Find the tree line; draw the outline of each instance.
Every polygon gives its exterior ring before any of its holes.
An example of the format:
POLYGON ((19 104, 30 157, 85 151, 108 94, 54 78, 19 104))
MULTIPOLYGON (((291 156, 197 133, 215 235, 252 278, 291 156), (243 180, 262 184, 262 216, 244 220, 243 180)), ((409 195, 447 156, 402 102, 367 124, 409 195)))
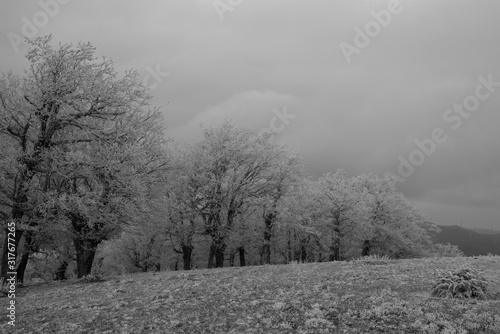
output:
POLYGON ((396 189, 394 180, 373 175, 350 177, 343 171, 327 174, 315 180, 305 174, 301 156, 273 142, 274 132, 258 132, 226 122, 217 126, 203 128, 203 138, 194 143, 182 146, 165 137, 161 110, 152 106, 148 87, 144 86, 135 71, 117 73, 110 58, 96 58, 94 47, 89 43, 52 45, 51 35, 29 41, 30 47, 26 57, 30 65, 23 76, 5 72, 0 79, 0 218, 4 232, 0 276, 6 278, 9 249, 6 223, 16 222, 15 255, 18 281, 22 282, 30 259, 34 262, 41 253, 58 260, 52 278, 64 280, 69 265, 74 262, 76 277, 82 277, 91 274, 99 249, 113 249, 125 256, 133 266, 144 271, 161 269, 161 252, 169 252, 180 257, 184 271, 194 268, 193 251, 204 250, 207 268, 247 264, 248 254, 256 254, 260 264, 296 261, 335 261, 373 254, 386 255, 397 258, 432 256, 458 253, 454 248, 433 244, 429 232, 436 230, 396 189))

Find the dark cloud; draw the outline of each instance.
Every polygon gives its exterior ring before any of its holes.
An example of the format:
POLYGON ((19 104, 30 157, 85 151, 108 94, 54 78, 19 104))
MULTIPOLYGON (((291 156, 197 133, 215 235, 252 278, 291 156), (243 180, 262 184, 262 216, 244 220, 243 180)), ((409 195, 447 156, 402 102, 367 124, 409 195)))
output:
MULTIPOLYGON (((443 117, 447 110, 474 93, 479 83, 478 77, 491 75, 500 83, 500 46, 498 40, 500 3, 496 0, 400 1, 400 13, 391 15, 391 21, 347 62, 339 44, 343 42, 355 45, 355 28, 364 29, 374 18, 372 11, 379 12, 388 8, 389 0, 355 1, 246 0, 226 13, 222 22, 210 1, 199 0, 169 1, 154 0, 143 2, 116 0, 104 1, 90 0, 85 2, 69 1, 39 30, 38 35, 53 33, 55 41, 71 42, 92 41, 100 54, 112 57, 120 70, 135 68, 145 77, 155 67, 170 74, 159 82, 149 79, 157 87, 152 91, 155 105, 163 105, 169 135, 187 142, 200 134, 199 123, 214 124, 229 119, 257 130, 268 127, 278 112, 285 110, 296 117, 276 126, 284 125, 278 139, 303 153, 308 171, 317 176, 343 167, 349 174, 397 172, 400 156, 407 160, 418 147, 415 142, 432 138, 433 129, 441 128, 447 137, 399 187, 420 208, 438 223, 467 225, 487 228, 500 227, 500 154, 498 125, 500 121, 500 89, 487 99, 455 130, 443 117)), ((19 72, 26 66, 23 52, 15 53, 8 39, 8 32, 21 33, 24 17, 30 19, 42 9, 39 3, 9 0, 1 3, 0 71, 13 70, 19 72)))

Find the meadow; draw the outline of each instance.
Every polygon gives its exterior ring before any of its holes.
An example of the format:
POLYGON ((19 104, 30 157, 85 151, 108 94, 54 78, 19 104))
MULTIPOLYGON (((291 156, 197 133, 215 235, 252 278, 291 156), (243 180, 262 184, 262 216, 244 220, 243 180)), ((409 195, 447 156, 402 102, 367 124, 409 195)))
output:
MULTIPOLYGON (((188 333, 417 333, 500 333, 500 257, 477 257, 413 259, 409 260, 389 260, 377 259, 360 261, 277 265, 169 272, 156 272, 110 277, 95 281, 86 279, 18 287, 16 298, 17 313, 15 329, 7 328, 6 317, 2 316, 0 328, 11 333, 188 333), (447 271, 454 271, 465 266, 481 272, 488 283, 490 298, 486 300, 464 299, 449 299, 432 297, 430 292, 438 277, 447 271)), ((9 299, 0 297, 0 308, 5 311, 9 299)))

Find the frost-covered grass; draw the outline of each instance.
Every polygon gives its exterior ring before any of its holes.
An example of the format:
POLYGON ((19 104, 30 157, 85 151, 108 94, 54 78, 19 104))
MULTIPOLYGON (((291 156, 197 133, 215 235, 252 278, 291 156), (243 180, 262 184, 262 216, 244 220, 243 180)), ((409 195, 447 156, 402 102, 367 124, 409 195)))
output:
MULTIPOLYGON (((40 285, 18 289, 17 303, 17 324, 14 333, 246 333, 489 333, 500 333, 500 257, 479 257, 412 260, 386 260, 366 265, 361 261, 286 265, 177 272, 148 273, 123 276, 95 283, 72 282, 40 285), (448 299, 431 296, 432 288, 444 271, 455 271, 465 266, 481 272, 494 297, 486 300, 466 299, 448 299)), ((6 310, 7 298, 0 298, 0 310, 6 310)), ((1 317, 1 329, 6 329, 6 316, 1 317)))

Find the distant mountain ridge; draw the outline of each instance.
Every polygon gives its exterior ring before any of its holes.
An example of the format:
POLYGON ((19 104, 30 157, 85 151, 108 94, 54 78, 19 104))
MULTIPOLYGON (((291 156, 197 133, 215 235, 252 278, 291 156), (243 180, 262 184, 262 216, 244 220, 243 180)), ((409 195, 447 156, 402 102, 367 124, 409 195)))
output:
POLYGON ((500 234, 500 231, 492 230, 492 229, 474 228, 466 228, 467 230, 471 230, 478 233, 483 234, 491 234, 495 235, 496 234, 500 234))
POLYGON ((500 232, 486 229, 471 229, 465 228, 455 225, 447 226, 441 225, 437 225, 441 230, 441 232, 437 234, 433 234, 433 238, 436 243, 457 245, 460 250, 467 256, 487 255, 488 253, 500 255, 500 232))

